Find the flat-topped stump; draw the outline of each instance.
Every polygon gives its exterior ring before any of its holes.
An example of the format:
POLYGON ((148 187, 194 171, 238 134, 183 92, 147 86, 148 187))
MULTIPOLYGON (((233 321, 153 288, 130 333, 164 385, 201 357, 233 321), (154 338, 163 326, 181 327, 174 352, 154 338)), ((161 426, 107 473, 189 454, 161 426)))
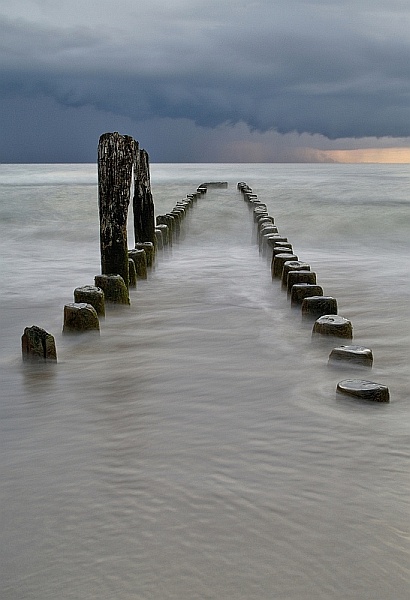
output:
POLYGON ((96 286, 102 289, 107 303, 129 305, 130 303, 128 289, 122 277, 117 274, 104 274, 95 276, 94 280, 96 286))
POLYGON ((104 293, 102 289, 98 287, 90 285, 79 287, 74 289, 74 303, 87 303, 92 305, 96 311, 99 316, 105 316, 105 298, 104 293))
POLYGON ((63 334, 75 334, 87 332, 99 333, 100 329, 99 321, 97 313, 93 306, 87 303, 71 303, 64 306, 64 315, 63 334))
POLYGON ((337 384, 337 392, 363 400, 388 403, 390 400, 389 390, 387 386, 371 381, 354 379, 351 379, 342 381, 337 384))
POLYGON ((371 368, 373 364, 373 355, 372 350, 366 347, 357 345, 343 345, 333 349, 330 354, 328 361, 330 365, 354 366, 371 368))
POLYGON ((331 336, 343 338, 352 339, 353 335, 353 329, 351 321, 338 315, 323 315, 316 320, 313 326, 312 335, 315 336, 331 336))

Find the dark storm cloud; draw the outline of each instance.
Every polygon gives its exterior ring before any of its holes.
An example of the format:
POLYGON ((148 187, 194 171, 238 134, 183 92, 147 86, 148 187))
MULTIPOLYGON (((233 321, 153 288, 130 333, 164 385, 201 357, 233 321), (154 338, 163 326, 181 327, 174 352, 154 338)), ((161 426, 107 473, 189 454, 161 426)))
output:
POLYGON ((153 119, 187 119, 202 127, 244 123, 252 130, 320 134, 331 139, 370 136, 410 136, 410 10, 408 3, 399 1, 265 0, 260 2, 188 1, 142 3, 123 1, 116 8, 104 0, 97 3, 71 1, 57 8, 47 0, 35 2, 17 0, 0 11, 0 94, 5 98, 49 98, 64 107, 85 107, 138 121, 153 119))

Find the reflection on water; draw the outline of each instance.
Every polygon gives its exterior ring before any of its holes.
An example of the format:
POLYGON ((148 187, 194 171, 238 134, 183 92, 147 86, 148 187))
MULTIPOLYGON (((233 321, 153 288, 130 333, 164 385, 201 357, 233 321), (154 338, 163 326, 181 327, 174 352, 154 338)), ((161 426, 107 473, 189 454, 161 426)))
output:
POLYGON ((408 467, 410 432, 407 402, 409 327, 406 315, 408 296, 408 204, 382 202, 383 186, 389 186, 391 199, 403 201, 409 182, 392 167, 384 171, 375 167, 292 165, 220 165, 152 166, 157 215, 167 210, 204 180, 229 180, 229 190, 212 190, 193 208, 180 242, 160 255, 150 277, 131 292, 131 306, 108 311, 99 337, 62 337, 62 305, 72 301, 73 288, 90 283, 99 270, 95 189, 83 174, 79 186, 58 187, 65 200, 48 219, 43 200, 53 196, 56 174, 51 185, 8 189, 33 216, 40 208, 41 223, 12 212, 7 204, 8 223, 1 222, 4 286, 0 292, 2 400, 0 406, 2 485, 0 489, 2 599, 108 598, 135 599, 254 598, 315 599, 409 598, 409 488, 408 467), (340 313, 354 322, 354 342, 374 349, 374 368, 362 375, 390 386, 392 404, 377 406, 336 396, 336 382, 352 376, 350 370, 328 368, 329 342, 312 343, 310 326, 291 305, 279 282, 271 281, 269 264, 253 242, 252 219, 235 186, 240 179, 248 182, 268 205, 281 233, 288 236, 301 258, 310 263, 326 293, 338 298, 340 313), (59 363, 37 370, 22 364, 19 356, 22 330, 34 323, 55 334, 59 363), (377 197, 377 216, 367 209, 368 196, 377 197), (397 266, 396 240, 401 245, 401 267, 397 266), (347 207, 328 200, 341 195, 347 207))

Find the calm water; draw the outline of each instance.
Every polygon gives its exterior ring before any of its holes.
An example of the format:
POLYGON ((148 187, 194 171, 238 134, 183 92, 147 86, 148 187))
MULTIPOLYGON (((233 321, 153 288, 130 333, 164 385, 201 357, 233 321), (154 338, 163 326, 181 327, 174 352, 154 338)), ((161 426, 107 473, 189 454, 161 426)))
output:
POLYGON ((407 600, 410 596, 410 402, 409 398, 410 318, 410 169, 402 165, 151 165, 156 214, 167 211, 205 180, 228 180, 229 189, 210 191, 191 211, 179 243, 159 256, 154 271, 131 292, 131 307, 108 311, 99 339, 61 337, 63 305, 73 301, 73 288, 91 283, 100 270, 96 165, 0 165, 0 227, 1 259, 0 314, 0 374, 1 378, 0 597, 4 600, 137 600, 319 600, 407 600), (340 314, 353 321, 354 342, 374 349, 374 367, 370 372, 328 368, 326 358, 334 345, 312 343, 311 330, 270 275, 270 266, 255 244, 252 218, 235 185, 243 179, 268 206, 281 233, 288 237, 300 259, 309 262, 326 294, 337 297, 340 314), (22 368, 20 340, 24 327, 35 324, 55 335, 59 364, 41 369, 22 368), (356 402, 336 395, 337 382, 354 376, 389 385, 391 404, 377 405, 356 402))

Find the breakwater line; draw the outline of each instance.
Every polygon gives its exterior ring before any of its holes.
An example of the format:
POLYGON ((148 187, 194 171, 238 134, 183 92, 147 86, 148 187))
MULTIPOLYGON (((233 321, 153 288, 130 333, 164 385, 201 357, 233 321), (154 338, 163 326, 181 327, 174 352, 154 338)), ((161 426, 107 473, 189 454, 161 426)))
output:
MULTIPOLYGON (((227 182, 209 182, 200 184, 194 193, 179 201, 169 213, 155 216, 150 182, 149 159, 145 150, 139 150, 138 143, 130 137, 115 133, 101 135, 98 153, 100 236, 102 274, 95 276, 94 286, 89 285, 74 289, 74 302, 64 306, 64 320, 63 333, 99 332, 99 319, 105 316, 105 301, 115 304, 130 305, 129 289, 137 287, 138 278, 147 278, 147 268, 153 268, 156 252, 179 237, 183 220, 196 201, 211 188, 227 188, 227 182), (130 201, 132 177, 134 186, 134 222, 135 248, 128 250, 127 233, 128 206, 130 201)), ((324 295, 322 287, 316 282, 316 273, 312 272, 309 264, 299 260, 288 239, 280 234, 274 219, 268 212, 266 206, 245 182, 239 182, 237 187, 252 209, 259 251, 270 258, 272 279, 280 279, 290 298, 292 307, 301 306, 302 314, 305 318, 317 317, 313 326, 312 336, 353 339, 353 327, 351 322, 338 314, 336 298, 324 295)), ((50 334, 35 326, 25 329, 22 340, 23 360, 56 360, 56 354, 45 348, 44 340, 50 338, 50 334)), ((344 362, 356 367, 372 367, 373 358, 371 348, 350 344, 334 348, 329 356, 329 363, 335 364, 344 362)), ((337 391, 362 398, 389 401, 388 387, 365 380, 352 379, 338 384, 337 391)))

